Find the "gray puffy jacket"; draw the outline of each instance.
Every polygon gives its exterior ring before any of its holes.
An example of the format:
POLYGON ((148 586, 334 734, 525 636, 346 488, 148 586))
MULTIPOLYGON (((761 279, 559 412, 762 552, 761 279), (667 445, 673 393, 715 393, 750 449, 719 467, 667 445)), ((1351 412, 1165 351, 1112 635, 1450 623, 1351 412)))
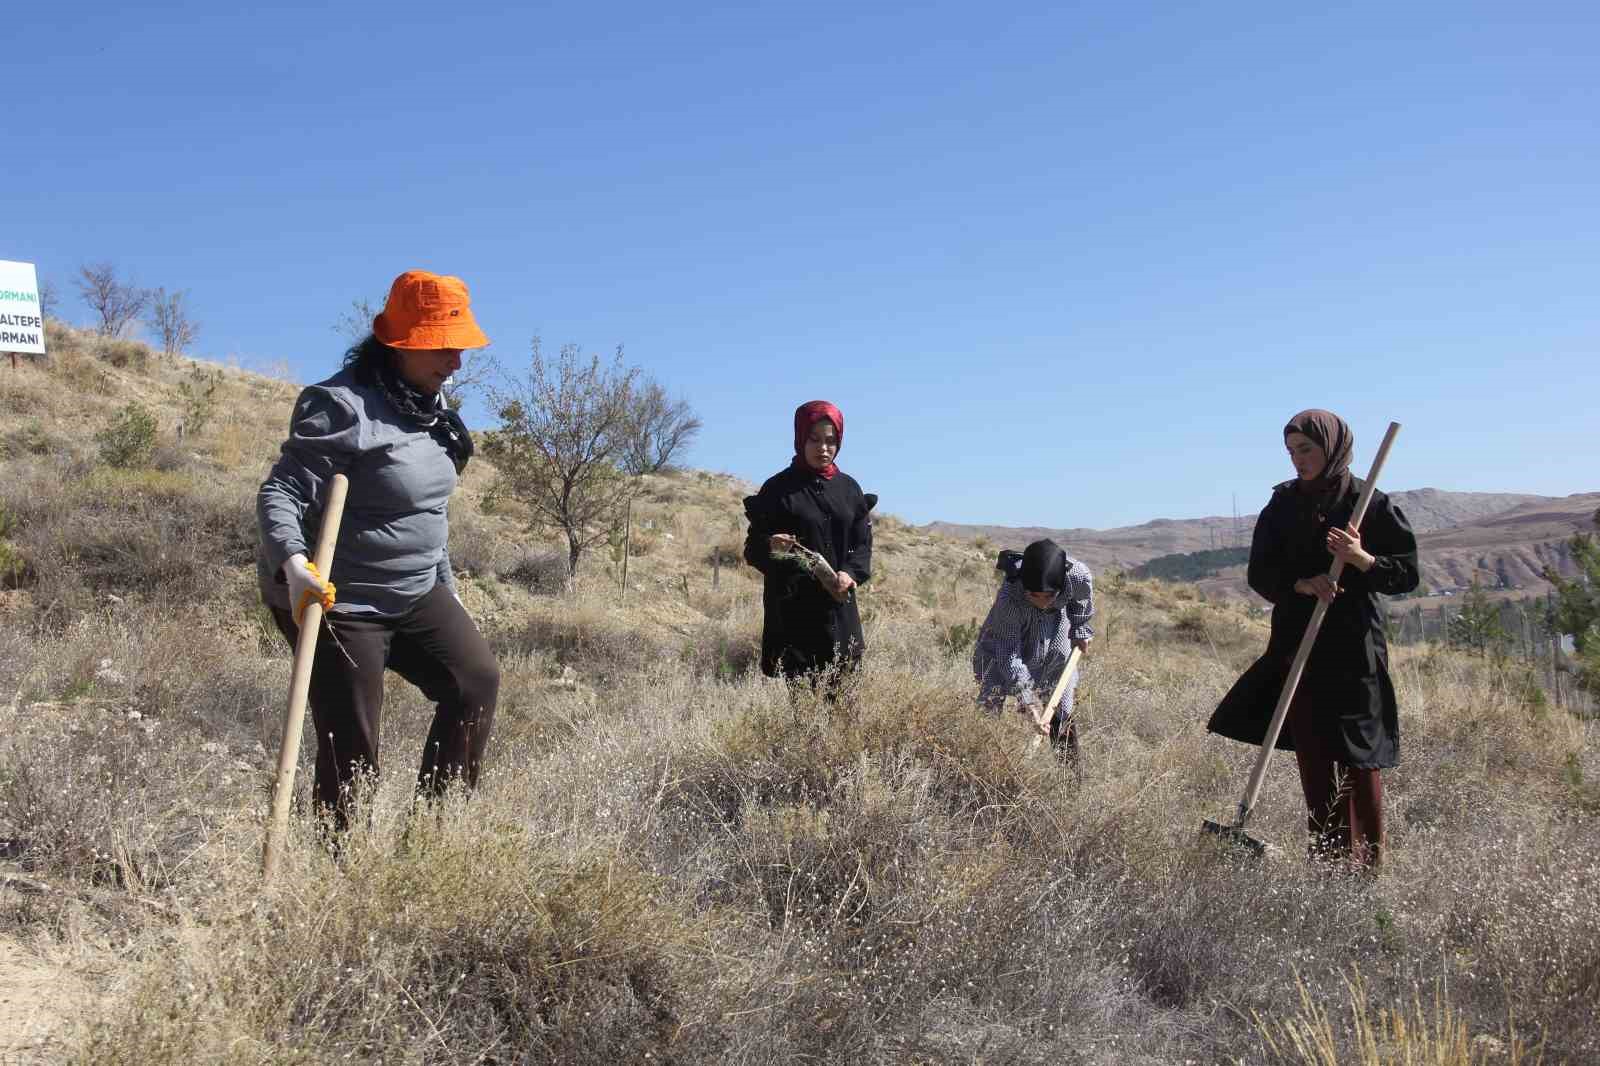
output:
POLYGON ((311 557, 321 521, 325 486, 336 472, 348 475, 349 488, 331 575, 324 575, 337 586, 335 613, 392 616, 402 614, 439 582, 455 592, 447 550, 447 506, 458 476, 447 452, 428 430, 395 410, 378 386, 360 381, 349 367, 325 381, 305 388, 296 402, 288 439, 257 495, 257 517, 261 540, 257 560, 258 578, 265 603, 287 609, 289 596, 280 568, 297 551, 311 557))

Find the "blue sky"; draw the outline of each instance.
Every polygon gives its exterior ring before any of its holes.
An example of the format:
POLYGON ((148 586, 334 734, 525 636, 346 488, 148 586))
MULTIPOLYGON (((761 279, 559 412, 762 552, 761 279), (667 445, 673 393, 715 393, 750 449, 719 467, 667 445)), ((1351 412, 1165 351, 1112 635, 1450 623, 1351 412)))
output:
POLYGON ((69 283, 80 263, 109 259, 138 283, 188 289, 203 332, 195 353, 320 379, 337 365, 340 343, 330 327, 354 297, 380 298, 399 271, 416 266, 465 277, 498 360, 516 368, 532 336, 625 355, 691 402, 706 423, 689 463, 759 481, 788 461, 793 406, 827 397, 847 414, 841 465, 905 519, 1095 527, 1259 509, 1271 484, 1291 475, 1278 433, 1296 409, 1329 406, 1355 426, 1361 470, 1389 419, 1406 426, 1383 479, 1387 487, 1559 493, 1600 490, 1595 445, 1600 369, 1600 4, 1348 4, 1344 5, 926 4, 894 11, 830 4, 646 5, 272 5, 247 13, 212 3, 117 5, 93 2, 9 12, 10 164, 0 169, 0 257, 35 262, 61 294, 64 318, 88 321, 69 283))

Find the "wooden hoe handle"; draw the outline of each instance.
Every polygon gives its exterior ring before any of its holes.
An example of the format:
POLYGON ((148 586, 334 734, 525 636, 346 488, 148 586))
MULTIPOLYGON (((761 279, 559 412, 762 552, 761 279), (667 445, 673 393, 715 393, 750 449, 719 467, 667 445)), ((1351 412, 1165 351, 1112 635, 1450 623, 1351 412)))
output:
MULTIPOLYGON (((1042 705, 1035 718, 1036 725, 1042 729, 1048 729, 1049 721, 1071 678, 1080 664, 1083 654, 1082 648, 1073 646, 1061 675, 1052 692, 1050 699, 1042 705)), ((1030 750, 1037 750, 1044 742, 1044 736, 1035 732, 1030 750)))
MULTIPOLYGON (((304 713, 307 703, 314 656, 324 613, 322 601, 316 600, 306 606, 302 614, 293 664, 289 697, 283 724, 276 777, 263 852, 263 878, 269 882, 274 876, 282 854, 301 741, 304 713)), ((324 513, 313 560, 319 575, 326 581, 330 575, 348 487, 348 478, 343 474, 336 474, 331 480, 325 502, 324 513)))

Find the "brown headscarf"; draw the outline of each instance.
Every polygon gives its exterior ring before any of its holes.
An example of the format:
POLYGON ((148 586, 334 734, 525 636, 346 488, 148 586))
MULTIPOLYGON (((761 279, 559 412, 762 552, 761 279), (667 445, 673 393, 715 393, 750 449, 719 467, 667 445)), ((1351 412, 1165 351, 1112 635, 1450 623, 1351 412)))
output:
POLYGON ((1348 424, 1336 414, 1322 409, 1307 409, 1293 416, 1284 427, 1284 436, 1293 433, 1303 434, 1325 451, 1326 464, 1320 476, 1315 481, 1297 481, 1297 489, 1309 495, 1318 496, 1331 495, 1336 498, 1344 493, 1350 482, 1350 464, 1352 459, 1354 439, 1348 424))

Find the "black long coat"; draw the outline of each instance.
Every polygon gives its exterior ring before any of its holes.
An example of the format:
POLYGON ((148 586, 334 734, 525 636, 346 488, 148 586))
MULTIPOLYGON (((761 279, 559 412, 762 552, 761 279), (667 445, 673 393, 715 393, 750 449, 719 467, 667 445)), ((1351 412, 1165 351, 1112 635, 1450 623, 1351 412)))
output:
MULTIPOLYGON (((1360 531, 1363 546, 1377 561, 1367 573, 1348 565, 1341 571, 1340 593, 1330 605, 1299 685, 1317 692, 1319 706, 1338 707, 1337 715, 1322 720, 1332 752, 1342 752, 1340 761, 1355 769, 1394 767, 1399 761, 1399 728, 1396 697, 1390 677, 1380 594, 1393 595, 1413 591, 1419 583, 1416 539, 1402 511, 1381 492, 1374 492, 1360 531)), ((1305 505, 1292 481, 1278 485, 1255 526, 1248 569, 1249 586, 1273 604, 1268 650, 1239 679, 1209 719, 1207 730, 1248 743, 1261 745, 1294 656, 1317 603, 1316 598, 1293 591, 1295 580, 1328 573, 1334 559, 1325 547, 1328 528, 1348 525, 1363 483, 1353 476, 1348 490, 1319 512, 1305 505)), ((1293 751, 1294 739, 1287 724, 1278 737, 1276 748, 1293 751)))
POLYGON ((856 480, 841 471, 828 480, 797 463, 768 479, 756 495, 744 499, 749 526, 744 551, 745 560, 764 575, 763 601, 764 609, 761 667, 765 675, 794 677, 831 664, 842 655, 846 669, 858 662, 865 648, 862 625, 854 592, 841 604, 796 562, 770 558, 769 537, 779 533, 793 534, 802 545, 820 553, 836 571, 847 571, 859 586, 868 583, 871 571, 872 532, 870 514, 877 496, 863 494, 856 480))

